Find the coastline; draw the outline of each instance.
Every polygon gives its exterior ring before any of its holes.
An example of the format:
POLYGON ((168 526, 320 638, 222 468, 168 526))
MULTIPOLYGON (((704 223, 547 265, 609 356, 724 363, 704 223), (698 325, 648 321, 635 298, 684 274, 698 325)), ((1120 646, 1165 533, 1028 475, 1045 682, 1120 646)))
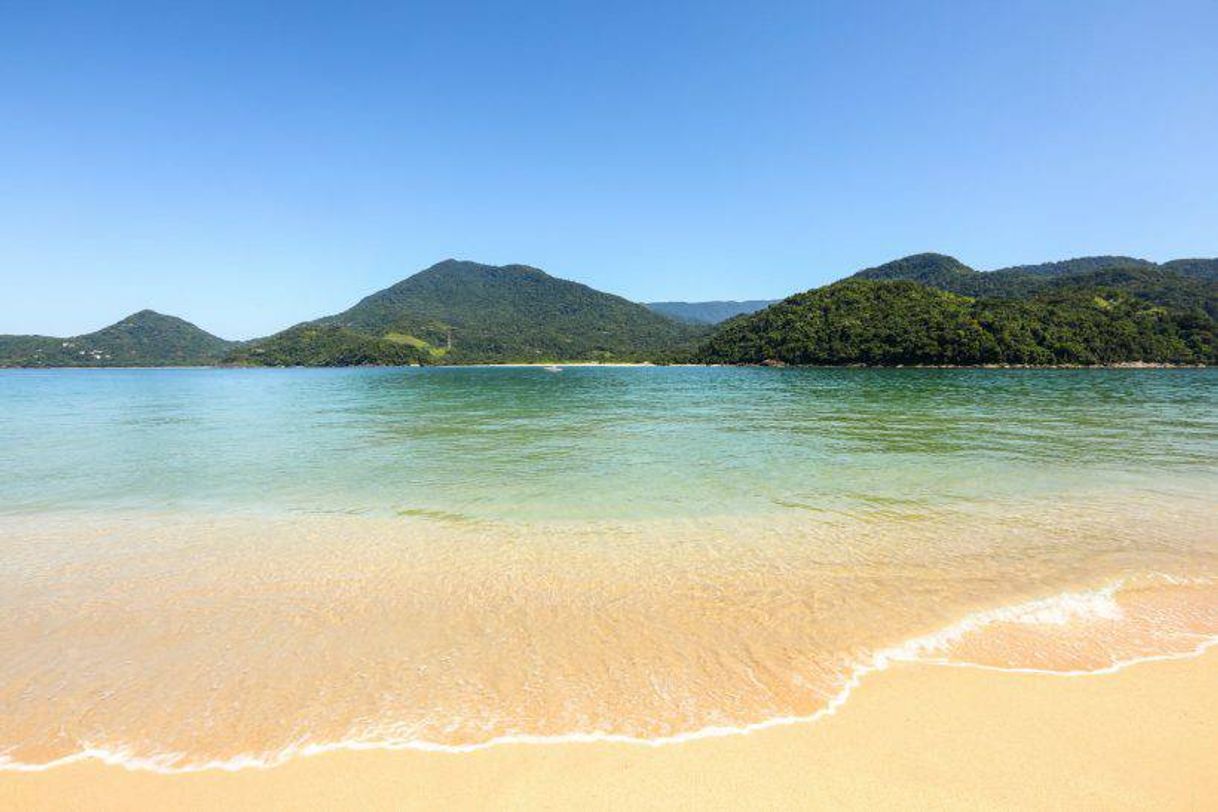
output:
MULTIPOLYGON (((810 525, 798 517, 756 525, 734 517, 688 525, 679 518, 631 526, 578 522, 473 527, 425 518, 288 517, 105 516, 88 523, 78 515, 11 517, 0 528, 12 555, 37 545, 56 598, 48 603, 36 581, 9 596, 27 606, 31 621, 6 631, 5 647, 81 676, 48 692, 48 714, 29 714, 18 692, 4 696, 10 749, 0 753, 0 771, 58 772, 83 762, 179 775, 271 767, 348 751, 416 750, 456 754, 542 743, 556 747, 593 742, 651 749, 819 723, 850 704, 875 674, 905 663, 969 663, 998 672, 1020 669, 1091 675, 1152 659, 1192 657, 1200 639, 1214 643, 1213 582, 1198 575, 1212 571, 1212 507, 1194 497, 1159 505, 1165 513, 1107 512, 1129 500, 1086 498, 1099 514, 1079 513, 1071 503, 1026 525, 1035 539, 1051 540, 1035 528, 1049 525, 1070 539, 1083 559, 1104 558, 1127 537, 1151 540, 1164 516, 1188 558, 1145 556, 1135 570, 1118 568, 1083 578, 1038 568, 1032 578, 1022 557, 1006 564, 996 550, 1019 546, 1010 531, 987 536, 993 515, 892 525, 898 535, 874 534, 855 522, 810 525), (853 599, 857 579, 837 577, 846 555, 865 559, 898 538, 910 552, 883 565, 897 574, 916 559, 914 580, 897 578, 889 589, 873 570, 867 595, 890 609, 878 614, 853 599), (138 672, 114 669, 112 651, 157 652, 183 629, 195 649, 227 653, 218 668, 209 659, 171 668, 149 656, 138 672), (122 538, 125 564, 101 571, 72 564, 83 540, 122 538), (461 682, 420 670, 404 675, 399 664, 440 662, 443 656, 428 640, 462 651, 461 682), (937 566, 931 538, 992 565, 982 569, 937 566), (1038 588, 1012 588, 1001 602, 992 593, 1012 564, 1038 588), (266 657, 266 639, 287 651, 319 645, 326 659, 266 657), (511 685, 526 685, 540 663, 559 689, 511 693, 511 685), (707 650, 749 665, 687 667, 707 650), (936 598, 934 611, 898 595, 902 582, 936 598), (935 587, 939 581, 956 585, 963 574, 982 587, 970 595, 935 587), (584 705, 573 705, 564 686, 594 686, 584 705), (392 705, 366 703, 364 687, 393 696, 392 705), (504 651, 529 651, 533 668, 520 668, 504 651), (503 686, 499 695, 459 689, 463 684, 503 686), (579 653, 588 629, 597 629, 596 650, 579 653), (131 611, 101 611, 132 604, 144 621, 133 625, 131 611), (851 673, 821 665, 850 657, 851 673), (179 609, 182 595, 201 596, 186 614, 179 609), (392 622, 343 622, 341 618, 393 618, 392 622), (651 625, 663 634, 617 633, 651 625), (815 611, 826 602, 844 622, 815 611), (181 718, 207 719, 206 726, 180 725, 181 718), (656 672, 674 675, 657 690, 656 672), (99 690, 116 701, 96 704, 99 690), (142 584, 173 585, 149 592, 142 584)), ((41 679, 16 670, 8 685, 41 679)))
POLYGON ((0 365, 0 370, 28 370, 32 371, 67 370, 210 370, 309 369, 405 369, 522 368, 568 367, 591 368, 757 368, 838 370, 843 369, 883 370, 900 369, 935 370, 1120 370, 1211 369, 1213 365, 1134 361, 1086 365, 1057 364, 1053 365, 995 364, 952 365, 916 364, 871 365, 865 364, 812 365, 791 365, 783 363, 758 363, 736 364, 714 363, 609 362, 583 361, 554 361, 550 362, 483 362, 463 364, 430 364, 386 365, 374 364, 335 366, 274 366, 221 364, 205 365, 157 366, 6 366, 0 365))
POLYGON ((931 807, 943 808, 1075 806, 1193 808, 1218 795, 1218 772, 1213 769, 1218 739, 1218 650, 1189 659, 1140 663, 1114 673, 1065 676, 903 663, 869 679, 837 713, 820 721, 658 747, 608 743, 518 744, 465 753, 406 751, 337 752, 299 758, 274 768, 164 775, 84 761, 34 773, 0 772, 0 806, 26 809, 155 807, 302 808, 566 807, 595 808, 777 808, 798 802, 810 807, 931 807))
POLYGON ((66 472, 76 448, 80 377, 7 390, 31 440, 11 457, 34 487, 8 480, 9 504, 30 510, 4 518, 6 635, 5 731, 13 745, 0 749, 0 807, 112 806, 778 806, 805 799, 823 807, 958 803, 1012 805, 1029 797, 1028 783, 1058 787, 1036 804, 1187 806, 1213 743, 1190 716, 1212 721, 1210 689, 1160 676, 1204 667, 1213 657, 1135 665, 1100 676, 1106 657, 1121 663, 1218 635, 1215 593, 1213 407, 1209 374, 1045 376, 892 373, 893 390, 853 386, 856 374, 731 375, 722 393, 695 391, 714 373, 571 375, 611 386, 556 387, 542 373, 461 375, 465 408, 444 397, 445 372, 220 377, 219 399, 200 398, 211 375, 114 376, 85 411, 110 447, 85 446, 98 474, 60 492, 41 466, 66 472), (878 652, 875 667, 847 700, 817 714, 843 658, 868 668, 857 652, 878 652), (386 506, 413 481, 472 484, 467 500, 386 506), (687 481, 681 474, 727 457, 751 463, 718 482, 687 481), (812 477, 777 479, 774 468, 835 460, 832 489, 812 477), (579 512, 536 499, 541 492, 580 496, 579 512), (180 458, 214 466, 206 478, 162 464, 180 458), (1141 739, 1164 743, 1170 787, 1141 739), (383 490, 342 492, 372 472, 383 474, 383 490), (669 436, 661 466, 641 467, 657 438, 669 436), (602 433, 572 454, 569 426, 602 433), (1041 667, 1087 672, 1086 678, 1009 673, 1041 667), (691 414, 703 421, 692 435, 665 435, 691 414), (415 458, 446 475, 430 481, 405 463, 415 458), (546 472, 518 493, 509 489, 521 473, 546 472), (644 411, 609 411, 607 400, 648 404, 644 411), (521 463, 484 472, 476 467, 503 457, 521 463), (147 470, 166 478, 154 488, 132 475, 147 470), (958 465, 970 484, 936 476, 958 465), (764 482, 734 503, 731 487, 764 482), (184 491, 215 499, 176 506, 184 491), (438 412, 451 424, 438 436, 429 424, 438 412), (588 461, 626 461, 621 474, 588 461), (547 510, 496 513, 520 503, 547 510), (810 426, 834 444, 807 441, 810 426), (1148 713, 1143 694, 1165 698, 1148 713), (865 490, 867 504, 838 495, 865 490), (215 459, 180 456, 197 447, 215 459), (615 501, 595 501, 612 484, 615 501))

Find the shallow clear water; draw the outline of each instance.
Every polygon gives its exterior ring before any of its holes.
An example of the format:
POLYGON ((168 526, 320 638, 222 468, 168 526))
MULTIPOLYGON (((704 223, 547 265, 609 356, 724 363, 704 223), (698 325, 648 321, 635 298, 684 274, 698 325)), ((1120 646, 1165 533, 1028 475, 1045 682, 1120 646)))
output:
POLYGON ((1218 640, 1218 376, 1214 370, 791 370, 688 368, 468 368, 464 369, 0 371, 0 680, 0 767, 37 768, 86 755, 156 769, 257 765, 332 746, 472 747, 524 738, 594 736, 663 741, 832 712, 866 673, 899 659, 1087 674, 1149 657, 1187 655, 1218 640))
POLYGON ((430 513, 470 518, 610 518, 922 507, 1066 490, 1169 487, 1178 480, 1218 479, 1218 370, 987 371, 983 370, 778 370, 711 368, 568 368, 558 375, 538 368, 447 368, 441 369, 0 371, 0 456, 7 470, 0 484, 0 509, 10 513, 66 509, 237 510, 280 512, 430 513))

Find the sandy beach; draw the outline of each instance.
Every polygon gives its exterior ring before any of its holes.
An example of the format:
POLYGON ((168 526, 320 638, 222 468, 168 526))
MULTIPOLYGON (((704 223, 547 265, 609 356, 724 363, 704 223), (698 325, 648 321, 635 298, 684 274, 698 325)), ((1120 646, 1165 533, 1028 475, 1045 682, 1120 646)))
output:
POLYGON ((897 808, 1074 807, 1187 809, 1211 807, 1218 797, 1218 650, 1194 659, 1141 663, 1113 674, 1067 677, 924 665, 902 665, 869 678, 837 714, 822 721, 662 747, 604 744, 507 745, 465 754, 395 751, 341 752, 301 758, 277 768, 162 775, 84 762, 36 773, 0 773, 0 806, 13 809, 252 808, 400 809, 405 808, 897 808))
POLYGON ((208 372, 17 377, 0 395, 18 432, 0 433, 13 472, 0 483, 0 738, 0 809, 495 808, 1206 808, 1218 792, 1218 653, 1194 654, 1218 635, 1217 380, 1205 375, 824 372, 776 376, 737 370, 679 369, 631 373, 585 370, 555 377, 536 370, 208 372))
POLYGON ((0 812, 243 810, 708 810, 1218 810, 1218 97, 1218 3, 446 3, 404 3, 7 3, 3 12, 0 94, 10 125, 0 144, 0 694, 0 812))

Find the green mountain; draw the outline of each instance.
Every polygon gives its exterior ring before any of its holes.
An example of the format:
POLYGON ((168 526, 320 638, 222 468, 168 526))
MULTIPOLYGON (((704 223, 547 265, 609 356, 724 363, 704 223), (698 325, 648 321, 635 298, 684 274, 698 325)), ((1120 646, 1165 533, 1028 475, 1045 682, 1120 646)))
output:
POLYGON ((1080 277, 1106 270, 1162 271, 1218 283, 1218 260, 1176 260, 1160 265, 1143 259, 1121 256, 1095 256, 1031 265, 1017 266, 990 271, 978 271, 947 255, 926 253, 907 257, 856 273, 851 278, 873 280, 909 280, 965 296, 988 296, 1012 298, 1027 297, 1071 277, 1080 277))
POLYGON ((1201 258, 1171 260, 1162 264, 1160 268, 1186 276, 1213 281, 1218 281, 1218 258, 1205 259, 1201 258))
POLYGON ((911 281, 850 278, 826 287, 798 294, 755 314, 739 317, 725 324, 695 355, 699 361, 717 363, 780 363, 815 365, 990 364, 1083 365, 1127 362, 1214 363, 1218 360, 1218 328, 1213 317, 1194 305, 1182 310, 1160 306, 1120 289, 1091 285, 1064 286, 1025 298, 971 298, 911 281))
POLYGON ((1097 364, 1127 362, 1214 363, 1218 358, 1218 260, 1176 260, 1162 265, 1128 256, 1096 256, 982 272, 949 256, 926 252, 858 272, 839 283, 794 296, 759 313, 727 322, 696 354, 699 360, 730 363, 853 364, 1097 364))
POLYGON ((147 310, 142 310, 110 326, 89 334, 66 338, 42 336, 0 336, 0 367, 52 367, 79 366, 96 367, 209 365, 217 362, 236 344, 215 336, 181 319, 147 310))
POLYGON ((1074 258, 1066 260, 1003 268, 989 273, 1011 276, 1022 275, 1055 277, 1084 274, 1104 269, 1119 268, 1154 268, 1156 263, 1143 259, 1125 256, 1104 255, 1074 258))
POLYGON ((745 300, 743 301, 713 301, 695 302, 669 301, 644 303, 647 308, 682 322, 693 324, 717 324, 739 315, 755 312, 772 304, 778 300, 745 300))
POLYGON ((894 260, 879 266, 862 270, 854 274, 852 278, 872 280, 910 280, 933 286, 943 286, 963 284, 962 280, 971 280, 979 273, 954 258, 946 255, 934 253, 921 253, 894 260))
POLYGON ((1169 263, 1160 266, 1140 267, 1117 267, 1053 279, 1044 287, 1043 292, 1064 292, 1098 288, 1121 291, 1143 301, 1183 312, 1194 310, 1203 311, 1208 317, 1218 319, 1218 276, 1211 280, 1201 276, 1184 276, 1174 270, 1168 270, 1169 263))
MULTIPOLYGON (((691 346, 704 332, 651 311, 641 305, 522 265, 494 266, 448 259, 368 297, 342 313, 309 323, 313 326, 338 328, 416 350, 420 359, 447 363, 662 359, 679 348, 691 346)), ((233 361, 256 362, 258 343, 233 355, 233 361)), ((286 349, 296 345, 283 339, 278 344, 286 349)), ((315 363, 324 363, 326 359, 310 354, 315 363)), ((291 362, 291 354, 280 356, 284 362, 291 362)))
POLYGON ((493 266, 448 259, 364 299, 342 313, 302 324, 253 342, 227 342, 180 319, 144 310, 97 332, 74 337, 0 336, 0 366, 169 366, 217 364, 330 366, 492 362, 682 360, 735 363, 774 361, 799 364, 1083 364, 1134 361, 1213 363, 1218 304, 1218 259, 1180 259, 1160 264, 1125 256, 1096 256, 980 272, 949 256, 925 252, 861 271, 841 282, 778 302, 660 302, 642 305, 521 265, 493 266))

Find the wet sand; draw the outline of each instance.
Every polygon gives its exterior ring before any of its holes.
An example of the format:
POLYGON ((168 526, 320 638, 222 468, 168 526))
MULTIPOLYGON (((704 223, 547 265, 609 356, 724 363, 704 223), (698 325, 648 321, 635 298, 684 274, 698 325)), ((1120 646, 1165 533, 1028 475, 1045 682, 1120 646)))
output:
POLYGON ((32 773, 0 772, 0 807, 25 809, 216 808, 658 808, 923 807, 948 808, 1006 807, 1205 808, 1218 801, 1218 650, 1197 658, 1136 664, 1113 674, 1069 677, 904 663, 868 679, 835 715, 817 722, 659 747, 619 744, 507 745, 469 753, 398 751, 341 752, 298 758, 276 768, 166 775, 83 762, 32 773))
POLYGON ((350 743, 469 749, 495 740, 594 734, 603 739, 685 740, 700 733, 822 713, 841 702, 853 681, 891 662, 936 661, 1055 671, 1094 671, 1149 656, 1193 650, 1218 635, 1218 592, 1210 505, 1192 499, 1147 512, 1114 504, 1020 511, 1014 518, 991 515, 810 522, 748 517, 690 522, 455 524, 432 519, 193 517, 33 517, 0 523, 0 547, 14 575, 0 581, 0 612, 13 620, 1 628, 0 717, 0 767, 44 766, 92 749, 134 766, 179 771, 206 766, 272 766, 299 753, 350 743))

